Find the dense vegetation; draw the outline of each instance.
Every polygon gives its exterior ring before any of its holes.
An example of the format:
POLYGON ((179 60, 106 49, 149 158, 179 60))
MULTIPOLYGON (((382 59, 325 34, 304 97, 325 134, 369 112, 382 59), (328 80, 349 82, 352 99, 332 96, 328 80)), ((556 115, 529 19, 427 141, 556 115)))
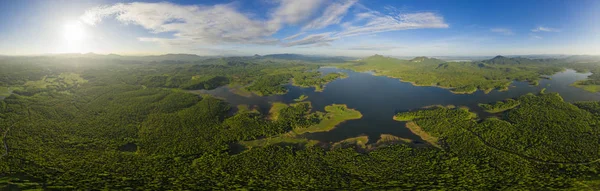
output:
POLYGON ((395 78, 399 78, 403 81, 410 82, 415 85, 430 86, 438 86, 451 89, 453 93, 473 93, 479 89, 488 92, 494 89, 506 90, 514 80, 521 81, 528 81, 536 86, 541 75, 550 75, 562 70, 564 66, 557 64, 563 62, 559 60, 537 60, 522 58, 510 58, 499 56, 489 60, 470 62, 448 62, 432 58, 420 57, 410 60, 403 60, 376 55, 364 59, 346 64, 341 67, 358 71, 374 71, 377 75, 381 75, 395 78))
POLYGON ((480 104, 478 105, 486 111, 486 112, 493 113, 498 113, 503 112, 510 109, 517 107, 520 103, 519 101, 512 99, 507 99, 503 101, 499 101, 493 104, 480 104))
MULTIPOLYGON (((378 140, 369 140, 365 137, 351 138, 329 146, 301 137, 302 133, 330 130, 342 122, 362 117, 360 112, 339 103, 324 107, 325 112, 312 111, 311 102, 275 103, 267 115, 249 106, 241 105, 235 110, 223 100, 189 93, 184 89, 209 89, 224 85, 239 85, 264 95, 286 91, 278 87, 290 80, 294 81, 300 73, 328 81, 329 77, 311 74, 317 66, 296 61, 266 60, 261 57, 196 60, 192 62, 153 62, 117 59, 36 57, 0 60, 0 86, 15 90, 0 101, 0 189, 7 189, 140 190, 235 190, 239 189, 294 190, 377 190, 381 189, 438 190, 450 188, 461 190, 592 189, 597 189, 600 132, 597 127, 600 108, 597 102, 568 104, 555 94, 529 95, 518 98, 519 106, 506 110, 503 118, 479 120, 465 108, 436 107, 395 115, 396 120, 410 121, 420 130, 434 138, 438 147, 413 146, 409 140, 387 135, 378 140), (281 79, 274 82, 266 79, 281 79)), ((426 63, 427 59, 417 58, 414 63, 426 63)))
POLYGON ((329 73, 321 77, 321 74, 317 72, 313 72, 309 73, 299 73, 294 75, 293 82, 292 84, 297 86, 304 87, 315 87, 315 91, 320 92, 324 90, 325 83, 326 84, 336 79, 341 78, 346 78, 347 76, 346 74, 342 73, 329 73))
POLYGON ((325 107, 325 113, 319 111, 311 113, 311 107, 310 102, 300 102, 288 105, 281 103, 274 103, 270 110, 269 119, 276 123, 280 124, 282 123, 292 128, 287 133, 261 139, 241 142, 241 145, 248 147, 265 146, 280 143, 294 143, 306 146, 315 145, 314 141, 300 137, 303 133, 323 132, 332 130, 339 124, 345 121, 350 120, 358 119, 362 118, 362 114, 358 110, 350 109, 345 105, 341 104, 333 104, 325 107))
POLYGON ((596 111, 598 103, 579 103, 575 105, 564 102, 559 95, 554 93, 537 95, 530 94, 522 96, 516 101, 520 102, 520 106, 507 110, 501 119, 493 117, 478 121, 474 115, 464 108, 453 109, 444 107, 438 107, 422 110, 400 113, 395 116, 396 120, 413 122, 431 135, 439 139, 438 143, 444 151, 457 154, 463 159, 484 162, 488 167, 502 169, 498 178, 511 182, 520 180, 519 185, 535 184, 535 188, 567 186, 574 183, 562 182, 574 178, 584 179, 592 177, 595 179, 599 177, 600 159, 600 129, 597 125, 600 121, 596 111), (546 180, 545 184, 536 181, 546 180), (512 176, 513 180, 505 176, 512 176), (580 108, 576 106, 588 106, 580 108))
MULTIPOLYGON (((199 189, 240 187, 247 183, 220 184, 220 175, 206 179, 201 173, 213 171, 195 166, 212 166, 202 161, 201 157, 223 156, 240 151, 235 145, 239 142, 282 134, 297 129, 307 128, 324 122, 329 124, 332 119, 341 122, 335 113, 312 113, 310 102, 296 103, 279 109, 274 120, 247 106, 240 106, 232 116, 230 105, 221 100, 189 93, 181 89, 209 89, 228 84, 249 84, 248 89, 257 88, 258 91, 281 86, 282 80, 275 84, 261 84, 271 82, 265 78, 281 76, 286 80, 299 73, 317 74, 319 72, 305 71, 315 69, 315 65, 295 63, 253 63, 251 58, 248 63, 227 59, 227 63, 146 63, 118 60, 100 60, 84 58, 35 58, 12 58, 2 62, 2 86, 14 92, 6 91, 0 102, 0 133, 3 147, 0 154, 0 186, 27 188, 73 189, 122 189, 127 188, 164 190, 178 188, 199 189), (213 181, 214 185, 205 185, 199 180, 213 181), (188 183, 177 183, 172 180, 184 180, 188 183)), ((237 170, 231 172, 233 177, 252 178, 237 170)), ((336 74, 323 77, 318 74, 318 78, 330 81, 342 75, 336 74)), ((341 106, 328 106, 326 110, 346 110, 341 106)), ((267 150, 255 149, 244 154, 250 156, 252 152, 262 153, 267 150)), ((273 91, 264 94, 277 93, 273 91)))
POLYGON ((148 63, 134 60, 106 59, 91 57, 9 57, 2 60, 0 66, 0 96, 6 97, 9 91, 21 91, 20 95, 26 92, 33 93, 48 87, 65 88, 85 83, 85 79, 93 76, 86 77, 81 71, 91 72, 96 71, 102 71, 107 75, 111 75, 115 78, 105 83, 120 83, 155 88, 173 88, 191 90, 207 89, 208 90, 227 85, 255 93, 261 96, 287 93, 287 89, 283 85, 293 80, 295 86, 314 87, 321 92, 325 84, 346 75, 337 73, 324 75, 314 70, 318 68, 320 64, 309 63, 293 60, 274 60, 261 57, 244 57, 214 58, 191 62, 177 62, 173 61, 153 62, 148 63))
POLYGON ((565 66, 573 69, 578 72, 585 73, 591 73, 591 75, 585 80, 578 81, 572 84, 574 86, 585 90, 591 92, 596 92, 600 91, 600 62, 598 58, 590 58, 584 57, 580 58, 578 57, 574 57, 568 60, 571 61, 565 66))
POLYGON ((574 65, 574 68, 578 69, 578 71, 585 72, 590 72, 592 73, 586 80, 578 81, 571 85, 578 87, 590 92, 599 92, 600 90, 600 67, 600 63, 588 63, 584 64, 582 63, 577 64, 579 65, 574 65))

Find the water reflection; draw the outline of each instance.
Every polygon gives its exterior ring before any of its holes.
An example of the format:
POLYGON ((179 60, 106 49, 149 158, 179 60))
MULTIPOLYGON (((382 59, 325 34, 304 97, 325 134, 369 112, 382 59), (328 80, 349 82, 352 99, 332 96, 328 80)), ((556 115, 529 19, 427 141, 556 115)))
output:
POLYGON ((529 93, 539 93, 542 88, 546 88, 546 92, 558 92, 567 102, 600 100, 600 94, 587 92, 569 85, 576 81, 586 79, 589 74, 576 73, 573 69, 552 75, 550 79, 541 80, 539 86, 531 86, 526 82, 514 82, 508 91, 493 91, 486 94, 482 91, 478 91, 473 94, 454 94, 445 89, 434 87, 414 86, 409 83, 401 82, 397 79, 333 68, 322 68, 318 70, 324 73, 339 72, 344 72, 348 74, 348 78, 336 80, 328 84, 323 92, 314 92, 314 88, 303 88, 287 85, 289 92, 283 95, 261 97, 257 96, 246 97, 234 94, 226 87, 222 87, 208 91, 199 91, 223 98, 233 105, 246 104, 258 107, 264 113, 268 112, 271 102, 278 102, 291 103, 302 94, 309 96, 308 101, 312 102, 313 109, 322 111, 326 105, 335 104, 345 104, 360 111, 363 115, 362 119, 345 122, 332 131, 326 132, 306 134, 306 138, 327 142, 334 142, 362 135, 368 135, 370 141, 376 141, 381 134, 388 134, 420 141, 418 137, 404 127, 404 123, 392 120, 392 116, 399 111, 408 111, 431 105, 446 105, 467 106, 482 116, 486 116, 476 104, 481 103, 487 103, 517 97, 529 93))

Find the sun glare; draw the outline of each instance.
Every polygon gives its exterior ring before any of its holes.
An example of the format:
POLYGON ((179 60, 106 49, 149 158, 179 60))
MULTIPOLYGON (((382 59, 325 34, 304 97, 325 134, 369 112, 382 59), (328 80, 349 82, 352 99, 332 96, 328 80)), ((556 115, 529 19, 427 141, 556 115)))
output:
POLYGON ((62 34, 64 39, 63 43, 57 47, 58 52, 69 53, 82 53, 91 50, 87 50, 89 42, 87 42, 88 38, 89 38, 84 24, 78 21, 72 21, 64 23, 62 30, 62 34))
POLYGON ((85 31, 84 31, 82 23, 78 22, 71 22, 64 25, 64 32, 63 34, 65 39, 69 41, 80 41, 84 39, 85 35, 85 31))

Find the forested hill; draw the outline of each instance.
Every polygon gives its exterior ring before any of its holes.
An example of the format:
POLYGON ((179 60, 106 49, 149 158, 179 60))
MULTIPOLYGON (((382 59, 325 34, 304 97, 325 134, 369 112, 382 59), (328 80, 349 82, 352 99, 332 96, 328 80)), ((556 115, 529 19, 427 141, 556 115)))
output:
MULTIPOLYGON (((421 135, 430 135, 422 140, 430 141, 430 146, 384 135, 372 145, 366 145, 368 137, 354 137, 334 144, 318 143, 300 135, 304 133, 329 131, 345 121, 362 118, 360 111, 341 104, 326 105, 323 112, 313 108, 310 102, 300 101, 290 104, 274 103, 269 113, 263 113, 249 106, 241 105, 234 110, 225 100, 191 93, 188 89, 210 89, 225 85, 259 95, 285 94, 284 84, 315 87, 317 91, 330 81, 346 76, 338 73, 323 75, 315 70, 321 65, 296 61, 248 60, 241 58, 219 58, 213 63, 178 62, 174 63, 129 61, 124 60, 56 57, 36 57, 32 58, 10 58, 0 61, 0 163, 0 189, 22 190, 33 189, 60 190, 352 190, 441 190, 449 188, 460 190, 509 190, 598 189, 599 155, 599 102, 589 102, 569 104, 556 94, 529 95, 499 103, 480 105, 489 112, 502 113, 501 117, 480 120, 466 108, 437 108, 400 113, 394 119, 409 121, 410 129, 421 135)), ((378 56, 336 66, 364 69, 377 68, 378 74, 397 76, 420 83, 431 85, 439 79, 450 83, 437 85, 463 85, 466 92, 472 83, 478 88, 485 87, 496 88, 485 81, 500 86, 514 78, 535 79, 547 68, 539 66, 516 67, 490 64, 483 67, 476 63, 466 62, 437 63, 433 60, 420 63, 378 56)), ((574 65, 593 70, 595 65, 574 65)))
MULTIPOLYGON (((375 55, 339 66, 340 67, 357 71, 373 71, 377 74, 400 79, 407 82, 422 86, 437 86, 450 89, 453 93, 469 94, 479 90, 486 92, 494 90, 507 90, 513 81, 527 81, 533 85, 537 85, 541 77, 554 74, 568 68, 583 72, 588 72, 599 73, 600 65, 600 58, 593 60, 597 57, 576 56, 563 58, 549 58, 533 59, 521 57, 513 57, 497 56, 490 59, 478 61, 445 61, 437 59, 424 57, 417 57, 410 60, 398 59, 379 55, 375 55)), ((592 91, 600 90, 597 85, 600 84, 600 80, 596 80, 596 75, 591 75, 590 80, 578 82, 577 86, 592 91)))
POLYGON ((447 61, 440 60, 440 59, 425 57, 416 57, 408 61, 415 63, 421 63, 438 64, 444 63, 447 61))
POLYGON ((534 64, 538 64, 542 63, 536 60, 525 58, 510 58, 502 56, 497 56, 491 59, 482 61, 483 63, 492 64, 511 65, 520 65, 534 64))
POLYGON ((316 56, 312 55, 292 54, 272 54, 268 55, 260 56, 255 56, 255 58, 271 59, 292 60, 311 62, 324 63, 343 63, 350 60, 354 60, 356 58, 337 56, 316 56))
MULTIPOLYGON (((383 190, 440 190, 450 188, 461 190, 509 190, 598 189, 599 153, 598 102, 566 103, 556 94, 527 95, 501 104, 481 104, 491 112, 502 112, 502 117, 479 120, 465 108, 436 108, 400 113, 394 119, 411 121, 410 128, 421 135, 430 134, 425 139, 435 146, 415 144, 397 137, 384 136, 373 145, 366 145, 366 137, 358 137, 331 144, 318 144, 299 135, 304 133, 328 131, 344 121, 362 118, 360 111, 338 104, 326 106, 324 111, 313 110, 310 102, 301 101, 291 104, 274 103, 268 114, 243 105, 234 110, 226 101, 208 96, 198 96, 182 89, 180 85, 196 85, 200 88, 211 88, 224 84, 248 84, 248 91, 267 93, 285 93, 280 84, 290 82, 300 85, 320 85, 343 74, 322 75, 313 71, 315 64, 230 62, 213 65, 150 63, 133 62, 66 59, 21 59, 16 62, 0 62, 0 85, 15 90, 0 101, 0 189, 93 190, 383 190)), ((397 64, 417 72, 420 67, 440 66, 436 64, 397 63, 395 59, 375 57, 369 58, 385 66, 397 64)), ((460 67, 479 67, 470 63, 450 64, 442 70, 469 72, 460 67)))

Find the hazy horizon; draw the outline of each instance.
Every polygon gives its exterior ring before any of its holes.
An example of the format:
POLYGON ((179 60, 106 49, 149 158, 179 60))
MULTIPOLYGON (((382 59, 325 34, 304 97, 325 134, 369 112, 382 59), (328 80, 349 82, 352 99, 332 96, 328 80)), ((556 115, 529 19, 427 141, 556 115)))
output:
POLYGON ((85 53, 131 55, 195 54, 202 56, 240 56, 290 53, 295 54, 363 57, 375 54, 398 57, 423 56, 479 56, 514 55, 598 55, 600 51, 600 13, 594 10, 600 9, 600 1, 587 0, 577 1, 487 1, 463 1, 455 2, 431 1, 307 0, 303 1, 283 0, 266 1, 262 0, 252 1, 217 0, 198 3, 193 1, 144 1, 87 0, 70 2, 64 1, 2 1, 0 5, 0 55, 33 55, 75 53, 85 53))
POLYGON ((532 54, 496 55, 431 55, 427 56, 423 55, 388 55, 376 53, 370 55, 360 56, 331 55, 329 54, 301 54, 289 52, 278 53, 256 54, 223 55, 202 55, 191 53, 167 53, 145 54, 129 54, 107 53, 104 54, 100 53, 90 52, 85 53, 54 53, 32 54, 11 55, 5 54, 0 54, 0 56, 11 57, 26 57, 49 56, 72 56, 76 55, 81 56, 91 55, 100 56, 110 56, 137 57, 159 56, 174 55, 190 55, 202 57, 249 57, 258 55, 258 56, 281 55, 300 55, 304 56, 325 57, 336 57, 359 58, 364 58, 377 55, 386 56, 384 57, 403 58, 408 59, 418 57, 443 58, 492 58, 497 56, 512 57, 535 57, 554 58, 558 58, 572 56, 593 56, 595 57, 600 56, 600 54, 532 54))

